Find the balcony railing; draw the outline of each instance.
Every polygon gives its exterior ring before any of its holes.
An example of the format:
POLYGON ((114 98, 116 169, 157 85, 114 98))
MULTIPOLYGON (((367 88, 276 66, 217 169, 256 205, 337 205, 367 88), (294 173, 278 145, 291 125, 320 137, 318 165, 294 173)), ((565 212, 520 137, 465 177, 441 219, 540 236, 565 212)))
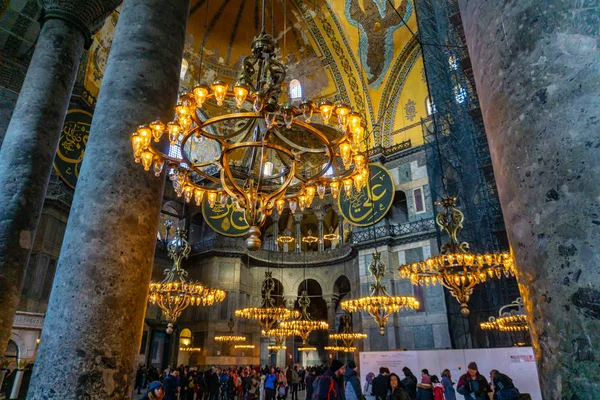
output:
POLYGON ((376 239, 389 238, 395 238, 412 235, 426 233, 430 233, 436 231, 435 220, 431 218, 406 223, 398 225, 390 225, 380 226, 373 228, 366 228, 363 230, 352 232, 352 236, 351 239, 352 243, 357 244, 372 241, 376 239))

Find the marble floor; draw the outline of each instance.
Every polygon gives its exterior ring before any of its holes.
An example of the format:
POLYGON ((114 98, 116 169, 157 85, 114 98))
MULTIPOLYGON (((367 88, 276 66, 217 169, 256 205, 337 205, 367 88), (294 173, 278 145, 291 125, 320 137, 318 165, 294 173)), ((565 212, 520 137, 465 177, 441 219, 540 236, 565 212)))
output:
MULTIPOLYGON (((298 392, 298 400, 306 400, 306 392, 303 390, 302 390, 298 392)), ((136 390, 134 393, 132 399, 135 400, 141 399, 144 395, 144 394, 146 392, 142 391, 142 394, 138 395, 136 390)), ((287 400, 291 400, 291 396, 292 395, 288 394, 287 400)), ((187 400, 185 399, 179 399, 182 400, 187 400)))

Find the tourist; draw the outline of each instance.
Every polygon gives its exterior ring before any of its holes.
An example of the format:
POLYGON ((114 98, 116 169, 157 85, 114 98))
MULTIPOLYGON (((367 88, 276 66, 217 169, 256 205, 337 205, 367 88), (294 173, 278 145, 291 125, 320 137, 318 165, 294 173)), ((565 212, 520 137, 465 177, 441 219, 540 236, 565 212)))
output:
POLYGON ((277 400, 285 400, 287 396, 287 389, 283 381, 279 381, 281 382, 278 382, 277 396, 277 400))
POLYGON ((373 393, 375 397, 375 400, 386 400, 387 398, 388 387, 387 374, 387 368, 381 367, 379 371, 379 375, 373 379, 373 393))
POLYGON ((491 389, 486 379, 479 373, 477 364, 474 361, 468 364, 468 371, 459 380, 457 387, 457 392, 463 395, 466 400, 488 400, 489 398, 488 393, 490 393, 491 389))
POLYGON ((433 375, 432 377, 431 375, 431 382, 433 389, 434 400, 445 400, 444 397, 444 387, 437 376, 433 375))
POLYGON ((434 398, 433 391, 433 387, 431 383, 431 379, 429 373, 427 369, 422 369, 422 377, 421 382, 417 384, 417 388, 416 397, 417 400, 433 400, 434 398))
POLYGON ((456 400, 456 394, 455 390, 453 386, 454 384, 451 379, 451 375, 450 370, 446 369, 442 372, 441 377, 442 375, 442 379, 441 381, 444 387, 444 399, 447 400, 456 400))
POLYGON ((400 379, 398 375, 392 372, 389 377, 389 384, 390 396, 389 400, 409 400, 408 394, 406 392, 403 387, 400 379))
POLYGON ((346 400, 361 400, 361 393, 360 382, 357 373, 356 368, 356 364, 354 361, 350 361, 347 365, 345 373, 345 394, 346 400))
POLYGON ((492 383, 494 395, 494 400, 515 400, 519 398, 519 393, 518 389, 514 385, 512 379, 508 376, 499 372, 498 370, 492 370, 490 373, 490 380, 492 383))
POLYGON ((401 381, 408 395, 411 400, 415 400, 416 398, 417 385, 418 381, 416 377, 408 367, 403 367, 403 373, 406 377, 401 381))
POLYGON ((291 372, 291 388, 292 386, 291 395, 291 400, 298 400, 298 387, 300 382, 300 378, 298 373, 297 366, 292 367, 294 368, 290 368, 291 372))
POLYGON ((144 369, 142 365, 139 365, 137 371, 136 370, 135 385, 134 390, 137 390, 137 394, 141 394, 142 385, 144 372, 144 369))
POLYGON ((345 368, 343 363, 337 359, 333 359, 329 368, 323 375, 323 376, 319 383, 318 394, 318 400, 345 400, 344 387, 344 382, 345 368))
POLYGON ((164 399, 167 400, 177 400, 180 389, 179 382, 179 370, 175 369, 163 380, 164 392, 165 392, 164 399))
POLYGON ((168 364, 167 368, 163 371, 163 379, 169 376, 171 372, 172 369, 171 364, 168 364))
POLYGON ((301 391, 306 389, 305 380, 306 375, 306 371, 301 365, 298 371, 300 383, 299 384, 299 390, 301 391))
POLYGON ((211 368, 207 373, 208 375, 205 377, 207 390, 209 394, 209 400, 218 400, 219 396, 220 386, 220 380, 219 375, 220 371, 219 369, 215 370, 211 368))
POLYGON ((312 367, 307 370, 306 379, 305 377, 306 395, 306 399, 304 400, 311 400, 313 396, 314 392, 313 384, 315 380, 316 376, 316 371, 314 367, 312 367))
POLYGON ((270 371, 271 372, 266 375, 264 387, 265 387, 265 400, 275 400, 275 394, 277 382, 277 375, 276 371, 274 367, 271 367, 270 371))
POLYGON ((165 393, 163 385, 160 381, 154 381, 149 384, 146 395, 141 398, 141 400, 161 400, 165 397, 165 393))

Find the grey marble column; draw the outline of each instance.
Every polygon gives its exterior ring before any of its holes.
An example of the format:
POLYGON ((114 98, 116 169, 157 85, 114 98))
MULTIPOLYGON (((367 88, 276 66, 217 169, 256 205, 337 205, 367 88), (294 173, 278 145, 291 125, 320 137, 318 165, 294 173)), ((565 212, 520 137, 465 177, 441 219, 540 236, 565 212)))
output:
POLYGON ((337 296, 333 295, 329 296, 324 296, 324 300, 326 301, 327 307, 327 321, 329 325, 329 330, 330 332, 334 332, 336 331, 335 322, 335 311, 338 300, 337 296))
POLYGON ((518 271, 518 279, 529 320, 544 399, 600 398, 600 382, 585 375, 590 371, 596 371, 600 357, 600 81, 600 3, 569 0, 521 0, 499 1, 460 0, 459 4, 491 152, 503 212, 518 271))
POLYGON ((301 252, 302 246, 301 222, 303 218, 303 214, 301 213, 294 213, 293 216, 295 224, 296 230, 295 252, 301 252))
POLYGON ((280 217, 279 213, 275 213, 277 214, 272 214, 273 226, 273 231, 274 251, 279 251, 278 241, 279 229, 279 221, 280 217))
POLYGON ((26 267, 28 263, 59 139, 85 43, 89 43, 91 30, 106 17, 107 10, 112 10, 111 1, 89 1, 87 5, 74 1, 45 1, 43 23, 26 76, 0 151, 0 354, 4 353, 9 338, 13 320, 20 296, 26 267))
POLYGON ((318 251, 324 251, 324 222, 325 212, 321 210, 315 212, 316 217, 317 215, 318 223, 318 240, 319 238, 318 247, 318 251))
POLYGON ((89 139, 61 251, 28 397, 32 399, 120 399, 129 397, 133 388, 134 360, 139 351, 165 176, 158 178, 134 162, 129 137, 139 124, 161 117, 165 120, 173 117, 173 107, 176 101, 189 5, 189 0, 125 0, 122 7, 94 116, 89 139))

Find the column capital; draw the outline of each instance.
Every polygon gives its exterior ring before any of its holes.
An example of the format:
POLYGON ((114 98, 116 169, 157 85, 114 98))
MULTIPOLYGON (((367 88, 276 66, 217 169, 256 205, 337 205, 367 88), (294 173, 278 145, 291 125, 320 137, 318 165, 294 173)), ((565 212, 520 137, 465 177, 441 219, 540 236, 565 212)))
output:
POLYGON ((296 296, 284 296, 284 301, 286 308, 291 309, 293 309, 295 304, 296 298, 296 296))
POLYGON ((91 36, 101 28, 109 14, 121 3, 121 0, 88 0, 84 1, 76 0, 45 0, 43 3, 43 8, 40 20, 42 24, 49 19, 59 19, 67 22, 73 25, 84 35, 86 48, 90 47, 92 40, 91 36))
POLYGON ((324 210, 320 209, 315 211, 314 212, 315 216, 317 217, 318 221, 323 221, 326 215, 326 212, 324 210))
POLYGON ((302 213, 296 212, 298 213, 294 213, 293 216, 295 223, 297 223, 297 224, 301 222, 304 216, 303 213, 302 213))
POLYGON ((339 296, 338 296, 334 294, 330 295, 324 295, 323 298, 324 299, 326 303, 328 308, 334 307, 337 305, 339 298, 339 296))

